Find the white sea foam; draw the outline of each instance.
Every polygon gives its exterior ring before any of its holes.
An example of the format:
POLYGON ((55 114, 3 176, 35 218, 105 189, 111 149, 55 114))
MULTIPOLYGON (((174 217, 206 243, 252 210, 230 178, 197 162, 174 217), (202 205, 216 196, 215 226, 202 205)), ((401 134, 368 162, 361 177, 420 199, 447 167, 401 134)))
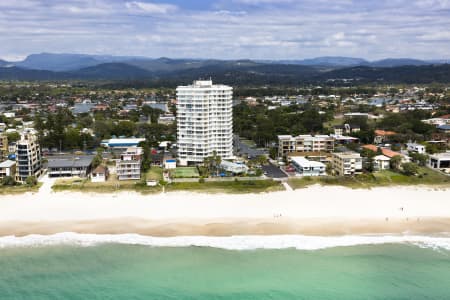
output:
POLYGON ((194 236, 168 237, 152 237, 135 234, 105 235, 70 233, 60 233, 52 235, 30 235, 22 237, 8 236, 4 237, 0 237, 0 248, 17 247, 51 246, 60 245, 93 246, 103 244, 115 244, 138 245, 157 247, 207 247, 231 250, 279 249, 284 249, 293 248, 301 250, 314 250, 337 247, 342 247, 362 245, 405 244, 411 244, 421 247, 450 250, 450 236, 447 235, 439 237, 415 236, 405 235, 377 236, 343 236, 329 237, 294 235, 260 236, 242 236, 220 237, 194 236))

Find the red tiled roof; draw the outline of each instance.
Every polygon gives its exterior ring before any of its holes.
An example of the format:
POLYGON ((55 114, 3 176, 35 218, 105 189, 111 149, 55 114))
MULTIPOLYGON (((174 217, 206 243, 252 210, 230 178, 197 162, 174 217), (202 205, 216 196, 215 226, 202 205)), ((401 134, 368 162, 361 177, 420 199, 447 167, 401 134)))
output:
MULTIPOLYGON (((394 157, 395 156, 403 156, 401 153, 393 151, 389 149, 385 148, 381 148, 382 154, 390 158, 394 157)), ((370 145, 363 145, 362 148, 370 150, 374 152, 377 152, 378 148, 377 146, 369 144, 370 145)))
POLYGON ((382 151, 383 155, 388 156, 386 157, 392 158, 396 156, 404 156, 400 153, 396 152, 389 149, 386 149, 382 148, 382 151))
POLYGON ((398 133, 391 131, 379 130, 375 130, 375 135, 380 136, 388 136, 395 135, 398 133))

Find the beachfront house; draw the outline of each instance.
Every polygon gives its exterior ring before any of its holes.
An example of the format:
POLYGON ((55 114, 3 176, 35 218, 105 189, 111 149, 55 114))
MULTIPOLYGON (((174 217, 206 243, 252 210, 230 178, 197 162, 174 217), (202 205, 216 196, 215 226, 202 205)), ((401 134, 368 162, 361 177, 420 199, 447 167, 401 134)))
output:
POLYGON ((105 182, 108 178, 109 173, 107 167, 101 165, 99 166, 93 170, 91 177, 91 181, 94 182, 98 183, 101 182, 105 182))
POLYGON ((220 165, 220 168, 227 172, 235 174, 244 174, 248 172, 249 168, 244 164, 240 163, 236 163, 228 161, 222 161, 220 165))
POLYGON ((390 158, 384 155, 378 155, 373 158, 373 166, 375 171, 380 171, 390 169, 390 158))
POLYGON ((362 174, 362 158, 359 153, 353 152, 342 152, 340 153, 333 153, 332 165, 334 173, 338 176, 351 176, 359 174, 362 174))
POLYGON ((307 159, 304 157, 291 157, 291 162, 296 172, 299 176, 322 176, 326 175, 326 165, 320 162, 316 161, 311 161, 307 159))

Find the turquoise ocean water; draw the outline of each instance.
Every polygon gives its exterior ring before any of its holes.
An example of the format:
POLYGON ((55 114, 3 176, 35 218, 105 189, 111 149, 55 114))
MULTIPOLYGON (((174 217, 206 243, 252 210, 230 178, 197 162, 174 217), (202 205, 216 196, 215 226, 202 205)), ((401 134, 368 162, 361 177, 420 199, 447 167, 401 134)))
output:
POLYGON ((408 243, 344 246, 313 250, 283 249, 259 250, 232 250, 204 247, 155 247, 144 245, 112 244, 108 243, 88 246, 62 244, 54 245, 0 247, 0 299, 194 299, 405 299, 450 299, 450 251, 444 248, 424 247, 408 243))

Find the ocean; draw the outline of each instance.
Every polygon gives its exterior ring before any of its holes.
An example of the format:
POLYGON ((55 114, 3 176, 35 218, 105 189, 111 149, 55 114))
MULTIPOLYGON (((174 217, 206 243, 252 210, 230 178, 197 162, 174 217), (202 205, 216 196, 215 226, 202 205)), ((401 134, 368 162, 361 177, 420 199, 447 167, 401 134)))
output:
POLYGON ((0 238, 0 299, 206 299, 388 299, 450 299, 450 238, 404 237, 337 237, 333 238, 294 236, 211 238, 205 237, 163 238, 151 238, 134 235, 103 236, 68 234, 60 234, 48 237, 34 236, 20 238, 10 237, 0 238))

